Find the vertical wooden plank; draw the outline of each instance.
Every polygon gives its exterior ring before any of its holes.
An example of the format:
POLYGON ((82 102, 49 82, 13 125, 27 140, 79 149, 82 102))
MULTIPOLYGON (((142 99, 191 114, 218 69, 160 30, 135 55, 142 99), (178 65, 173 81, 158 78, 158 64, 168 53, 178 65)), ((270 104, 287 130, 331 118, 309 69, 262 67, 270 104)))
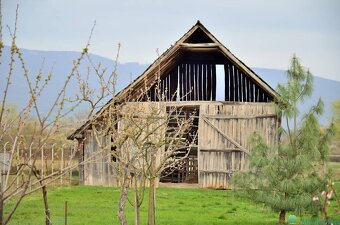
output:
POLYGON ((211 101, 211 80, 212 82, 211 77, 211 64, 207 64, 206 73, 207 80, 206 78, 207 86, 207 97, 206 95, 207 99, 205 100, 211 101))
POLYGON ((197 73, 196 71, 197 67, 196 69, 196 64, 192 64, 192 79, 191 83, 193 88, 192 87, 193 91, 193 96, 192 100, 195 101, 197 101, 197 92, 196 77, 196 73, 197 73))
POLYGON ((165 101, 167 101, 167 81, 165 76, 164 79, 162 81, 162 88, 163 90, 161 96, 159 97, 165 101))
MULTIPOLYGON (((168 78, 168 101, 171 101, 172 97, 172 95, 171 90, 174 89, 170 86, 172 85, 171 82, 172 76, 170 72, 167 78, 168 78)), ((172 72, 175 70, 173 69, 171 72, 172 72)))
POLYGON ((163 95, 164 95, 164 80, 160 80, 158 84, 159 86, 159 91, 155 91, 157 92, 157 95, 156 100, 159 101, 161 100, 163 95))
POLYGON ((235 168, 235 152, 233 152, 235 151, 231 152, 231 172, 234 172, 235 168))
POLYGON ((202 89, 203 99, 201 99, 205 101, 208 100, 207 95, 207 66, 206 64, 202 64, 202 85, 203 87, 202 89))
POLYGON ((190 83, 190 64, 186 64, 186 94, 187 92, 186 97, 186 101, 190 101, 191 90, 190 83))
POLYGON ((191 93, 190 97, 191 96, 190 100, 193 101, 197 100, 194 98, 196 98, 195 93, 196 95, 195 82, 195 64, 191 63, 193 64, 190 64, 190 87, 191 93))
POLYGON ((196 64, 192 64, 192 81, 191 81, 193 88, 193 96, 192 100, 195 101, 197 101, 197 89, 196 78, 197 80, 196 73, 197 73, 196 68, 197 70, 196 64))
POLYGON ((196 88, 195 86, 196 90, 196 98, 195 98, 198 102, 201 98, 200 97, 202 89, 201 90, 200 81, 201 77, 200 68, 200 64, 196 64, 195 67, 196 68, 195 71, 195 76, 196 80, 195 78, 196 88))
POLYGON ((198 90, 197 88, 199 96, 198 100, 203 100, 203 94, 204 90, 203 85, 203 68, 202 70, 203 65, 202 64, 198 64, 198 90))
POLYGON ((249 102, 248 93, 248 84, 247 77, 248 76, 244 75, 244 84, 245 98, 245 102, 249 102))
POLYGON ((247 88, 248 102, 252 102, 252 98, 251 87, 251 82, 250 78, 247 78, 247 88))
MULTIPOLYGON (((233 123, 233 131, 231 137, 234 139, 236 139, 237 135, 237 128, 238 122, 237 124, 237 119, 232 119, 233 123)), ((235 156, 233 151, 232 154, 232 167, 231 165, 232 171, 234 171, 235 165, 235 156)), ((231 115, 237 115, 237 111, 238 111, 237 105, 234 105, 233 108, 233 114, 231 115)), ((237 146, 233 145, 234 148, 237 146)))
POLYGON ((254 84, 255 98, 255 102, 259 102, 259 90, 257 85, 255 84, 254 84))
POLYGON ((216 99, 216 78, 217 80, 216 75, 216 64, 212 64, 211 67, 212 71, 211 69, 212 74, 211 79, 212 77, 212 88, 211 86, 212 92, 212 101, 215 101, 216 99))
POLYGON ((234 68, 234 76, 235 90, 235 101, 238 101, 238 70, 236 66, 234 68))
POLYGON ((182 80, 183 90, 182 94, 183 92, 182 99, 184 101, 186 101, 187 95, 187 79, 186 75, 187 73, 187 69, 186 71, 187 67, 186 64, 181 65, 183 66, 182 71, 182 80))
POLYGON ((189 75, 190 70, 190 66, 189 64, 185 64, 185 87, 186 89, 185 94, 186 92, 185 97, 186 95, 185 100, 188 101, 190 100, 190 73, 189 75))
POLYGON ((229 95, 230 89, 230 79, 229 68, 229 64, 224 64, 224 68, 225 76, 224 74, 225 80, 225 101, 230 101, 230 93, 229 95))
POLYGON ((239 101, 242 102, 243 102, 243 75, 241 71, 239 71, 239 101))
POLYGON ((246 90, 246 101, 249 102, 250 102, 249 99, 249 81, 248 76, 244 76, 245 84, 246 88, 245 86, 246 90))
POLYGON ((187 65, 187 93, 188 93, 187 97, 187 101, 192 101, 192 96, 193 92, 191 83, 192 79, 192 64, 190 63, 188 64, 187 65))
MULTIPOLYGON (((218 149, 218 143, 219 133, 215 131, 217 130, 213 129, 212 128, 213 134, 213 140, 214 142, 213 149, 218 149)), ((218 115, 218 108, 216 107, 218 107, 216 104, 212 106, 213 111, 212 114, 214 115, 218 115)), ((211 121, 213 122, 212 123, 216 125, 214 126, 218 126, 218 119, 215 119, 211 121)))
MULTIPOLYGON (((244 121, 246 120, 242 119, 239 119, 239 126, 240 132, 239 141, 238 143, 242 146, 244 146, 244 139, 245 135, 244 128, 244 121)), ((245 114, 244 109, 245 111, 244 105, 240 105, 239 115, 242 116, 246 115, 245 114)))
POLYGON ((230 81, 230 101, 235 101, 235 86, 234 71, 234 65, 232 65, 229 67, 230 81))
POLYGON ((169 96, 171 96, 170 91, 170 76, 171 78, 170 74, 170 72, 166 77, 166 100, 169 101, 170 101, 171 97, 169 96))
POLYGON ((254 83, 251 79, 251 84, 250 82, 251 86, 251 94, 252 102, 256 102, 256 98, 255 91, 254 87, 255 87, 254 83))
POLYGON ((244 74, 242 74, 242 86, 243 96, 242 100, 243 102, 247 102, 246 89, 247 91, 246 80, 246 75, 244 74))
POLYGON ((188 62, 186 65, 186 89, 187 95, 186 93, 187 98, 186 96, 186 101, 190 101, 191 97, 191 92, 192 92, 191 88, 190 77, 191 76, 190 71, 190 65, 188 62))
POLYGON ((197 169, 198 179, 198 183, 201 188, 202 184, 201 173, 202 159, 201 152, 202 144, 201 142, 203 138, 203 134, 202 123, 204 123, 204 121, 202 119, 202 113, 201 115, 202 110, 202 106, 199 106, 199 113, 198 130, 198 141, 197 158, 197 169))
POLYGON ((236 67, 235 66, 236 71, 235 88, 235 101, 240 101, 240 72, 238 68, 236 67))
POLYGON ((179 64, 181 65, 178 65, 178 72, 179 70, 178 79, 179 79, 178 82, 179 88, 178 86, 179 95, 179 99, 182 100, 183 92, 183 64, 179 64))
POLYGON ((169 96, 171 101, 176 101, 176 97, 177 95, 176 91, 178 91, 179 90, 178 85, 178 67, 176 67, 171 71, 169 79, 170 81, 170 92, 169 90, 170 95, 169 96))

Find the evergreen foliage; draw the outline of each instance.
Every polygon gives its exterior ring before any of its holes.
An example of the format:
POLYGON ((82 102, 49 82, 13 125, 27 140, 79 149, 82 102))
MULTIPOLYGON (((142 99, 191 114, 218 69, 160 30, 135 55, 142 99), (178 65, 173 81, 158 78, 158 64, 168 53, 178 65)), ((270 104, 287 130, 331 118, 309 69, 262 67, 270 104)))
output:
POLYGON ((296 120, 299 113, 298 103, 303 101, 312 94, 313 77, 309 70, 305 70, 300 64, 298 58, 294 55, 291 61, 291 65, 287 72, 287 84, 279 84, 277 90, 280 96, 277 106, 278 113, 282 119, 282 123, 286 123, 286 129, 280 128, 277 133, 280 138, 278 145, 274 149, 269 147, 262 137, 255 133, 251 138, 251 154, 250 158, 249 171, 236 173, 233 177, 233 182, 235 189, 245 189, 248 196, 257 202, 261 202, 269 206, 276 211, 280 212, 279 219, 280 224, 285 222, 286 212, 290 211, 301 215, 308 211, 316 216, 320 208, 320 203, 313 201, 313 197, 319 195, 324 188, 326 177, 325 163, 328 158, 328 144, 333 132, 333 123, 329 128, 322 130, 319 125, 318 118, 323 112, 323 103, 321 99, 311 109, 303 118, 300 122, 296 120))
POLYGON ((340 140, 340 99, 337 99, 334 103, 333 101, 332 108, 333 114, 335 127, 336 129, 335 140, 340 140))

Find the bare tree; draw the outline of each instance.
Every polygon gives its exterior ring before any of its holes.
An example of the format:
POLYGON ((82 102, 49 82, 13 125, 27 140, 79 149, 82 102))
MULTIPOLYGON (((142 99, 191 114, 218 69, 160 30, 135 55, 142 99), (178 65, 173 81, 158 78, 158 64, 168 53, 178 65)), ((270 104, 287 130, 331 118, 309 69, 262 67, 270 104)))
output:
MULTIPOLYGON (((60 122, 80 104, 76 99, 70 99, 66 94, 66 90, 71 80, 76 76, 76 72, 79 66, 88 53, 89 44, 93 29, 86 45, 79 57, 75 60, 72 68, 70 72, 65 78, 65 80, 52 103, 47 113, 43 113, 39 105, 39 100, 46 91, 53 74, 53 69, 44 75, 42 69, 36 74, 31 74, 26 66, 24 57, 16 42, 18 14, 18 6, 17 8, 15 22, 13 31, 7 26, 11 39, 10 54, 10 61, 6 78, 0 78, 5 81, 3 93, 0 105, 0 145, 4 150, 0 172, 1 176, 0 183, 0 224, 8 224, 19 205, 24 197, 33 192, 42 189, 46 219, 46 224, 51 224, 47 198, 47 191, 46 186, 51 182, 71 169, 76 165, 70 165, 62 170, 56 171, 50 174, 43 175, 37 168, 38 153, 60 130, 60 122), (28 88, 28 99, 25 106, 16 113, 11 113, 11 108, 7 98, 12 91, 11 87, 13 76, 21 76, 28 88), (37 151, 27 157, 20 157, 20 151, 33 147, 37 151), (13 205, 5 216, 4 209, 6 203, 11 200, 13 205), (28 136, 25 131, 29 125, 33 133, 28 136), (15 74, 14 69, 16 66, 22 69, 20 74, 15 74), (35 119, 31 119, 33 114, 35 119)), ((4 46, 2 39, 2 15, 0 15, 0 66, 3 57, 2 53, 4 46)))
POLYGON ((125 213, 125 206, 128 199, 128 192, 131 187, 134 191, 134 200, 129 202, 134 206, 135 212, 135 224, 140 224, 139 213, 139 208, 144 198, 144 191, 146 185, 150 187, 149 198, 149 211, 148 224, 155 224, 155 212, 156 190, 157 183, 163 171, 168 168, 168 171, 179 166, 189 153, 195 137, 189 142, 185 137, 188 133, 192 124, 192 119, 184 118, 180 117, 181 108, 171 107, 167 107, 164 95, 159 88, 160 84, 159 73, 154 74, 156 78, 153 84, 156 86, 155 91, 158 97, 159 101, 153 103, 148 97, 145 101, 140 100, 147 95, 148 88, 146 87, 139 91, 139 97, 133 102, 129 98, 116 100, 115 91, 115 87, 117 76, 117 63, 119 52, 118 52, 113 71, 106 79, 104 74, 107 69, 100 69, 100 64, 96 65, 92 64, 92 68, 100 81, 96 90, 90 88, 88 84, 88 77, 84 79, 80 76, 78 76, 80 91, 78 98, 89 103, 90 107, 87 124, 89 125, 87 129, 91 131, 97 145, 96 154, 101 154, 105 157, 116 159, 110 165, 115 169, 117 177, 121 190, 117 213, 121 224, 127 224, 125 213), (112 99, 95 114, 95 109, 105 97, 111 95, 112 99), (169 121, 176 121, 177 126, 168 128, 169 121))

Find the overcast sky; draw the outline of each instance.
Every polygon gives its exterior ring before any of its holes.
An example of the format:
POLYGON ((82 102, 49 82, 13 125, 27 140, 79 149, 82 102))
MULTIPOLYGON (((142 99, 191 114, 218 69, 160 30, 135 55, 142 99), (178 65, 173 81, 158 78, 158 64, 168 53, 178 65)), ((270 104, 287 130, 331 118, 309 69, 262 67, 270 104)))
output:
MULTIPOLYGON (((14 21, 16 4, 19 4, 18 45, 23 48, 42 50, 62 50, 81 51, 87 41, 93 22, 97 22, 91 44, 90 51, 95 54, 111 58, 115 56, 118 42, 122 43, 120 62, 127 62, 151 63, 157 57, 156 50, 158 47, 161 53, 169 47, 199 20, 228 48, 240 59, 251 67, 286 69, 293 53, 297 54, 303 65, 309 68, 313 74, 340 81, 340 0, 334 0, 235 0, 195 0, 191 1, 179 0, 169 0, 165 1, 147 0, 142 1, 130 0, 2 0, 3 8, 3 24, 12 26, 14 21)), ((5 44, 9 45, 8 33, 6 28, 4 34, 5 44)))

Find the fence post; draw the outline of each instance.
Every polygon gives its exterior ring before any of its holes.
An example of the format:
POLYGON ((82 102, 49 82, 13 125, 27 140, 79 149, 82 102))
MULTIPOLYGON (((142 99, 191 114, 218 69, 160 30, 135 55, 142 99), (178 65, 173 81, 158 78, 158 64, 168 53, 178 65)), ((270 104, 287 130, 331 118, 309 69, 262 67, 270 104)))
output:
MULTIPOLYGON (((32 165, 32 151, 33 141, 32 141, 29 148, 29 163, 31 167, 32 165)), ((30 182, 29 186, 31 191, 32 188, 31 183, 31 178, 29 182, 30 182)))
POLYGON ((72 156, 73 152, 72 151, 72 145, 70 148, 69 164, 70 171, 69 172, 69 184, 71 187, 72 171, 71 166, 72 162, 71 162, 73 157, 72 156))
POLYGON ((64 211, 65 215, 64 214, 65 218, 65 223, 64 221, 65 225, 67 225, 67 215, 68 205, 66 200, 65 202, 65 207, 64 205, 65 213, 64 211))
POLYGON ((29 161, 31 167, 32 165, 32 150, 33 142, 31 142, 29 149, 29 161))
POLYGON ((64 162, 64 146, 63 144, 61 151, 62 149, 61 154, 61 162, 60 166, 61 176, 61 182, 60 180, 61 183, 61 187, 63 184, 63 168, 64 164, 63 166, 64 162))

